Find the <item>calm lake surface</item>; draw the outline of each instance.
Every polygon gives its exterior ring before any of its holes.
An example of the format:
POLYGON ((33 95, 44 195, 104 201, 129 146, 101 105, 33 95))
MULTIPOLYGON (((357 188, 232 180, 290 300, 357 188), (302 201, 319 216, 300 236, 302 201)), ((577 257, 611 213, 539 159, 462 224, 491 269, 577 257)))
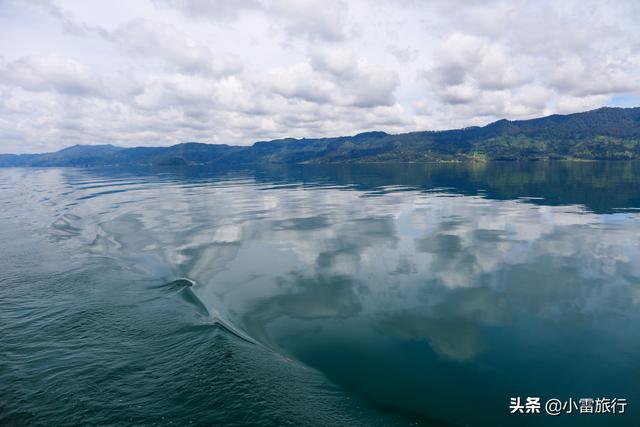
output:
POLYGON ((481 425, 640 425, 640 163, 586 163, 454 165, 281 166, 254 169, 0 169, 0 425, 319 425, 324 426, 481 425), (508 414, 511 396, 567 399, 587 397, 627 398, 626 415, 547 414, 508 414))

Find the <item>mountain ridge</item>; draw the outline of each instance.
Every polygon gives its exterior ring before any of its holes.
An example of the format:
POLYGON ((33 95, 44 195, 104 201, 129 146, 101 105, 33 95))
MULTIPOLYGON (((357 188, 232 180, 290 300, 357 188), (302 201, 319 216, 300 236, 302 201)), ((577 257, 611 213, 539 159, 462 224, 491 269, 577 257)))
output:
POLYGON ((268 141, 258 141, 249 146, 239 146, 186 142, 167 147, 121 147, 109 144, 95 145, 76 145, 51 153, 29 154, 0 154, 0 167, 23 166, 91 166, 146 165, 181 166, 222 163, 349 163, 410 162, 556 160, 629 160, 640 159, 640 108, 603 107, 592 111, 562 115, 558 114, 526 120, 513 120, 502 119, 483 126, 475 126, 457 129, 390 134, 380 131, 363 132, 352 136, 317 138, 285 138, 268 141))

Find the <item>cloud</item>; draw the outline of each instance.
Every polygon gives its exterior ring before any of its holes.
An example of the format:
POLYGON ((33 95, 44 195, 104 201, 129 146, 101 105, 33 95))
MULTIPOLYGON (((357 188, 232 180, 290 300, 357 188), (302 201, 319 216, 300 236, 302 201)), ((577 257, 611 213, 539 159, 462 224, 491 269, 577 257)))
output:
POLYGON ((288 98, 294 98, 317 103, 331 103, 342 106, 368 107, 387 106, 394 104, 394 92, 400 82, 396 73, 382 69, 362 59, 357 59, 352 51, 343 49, 313 48, 310 54, 310 63, 300 63, 288 68, 280 68, 273 70, 268 79, 275 93, 288 98))
POLYGON ((3 0, 1 6, 6 10, 16 9, 18 10, 22 8, 26 9, 36 15, 50 15, 58 22, 64 33, 76 36, 83 37, 94 34, 104 34, 104 29, 98 26, 89 25, 78 20, 68 11, 50 0, 3 0))
POLYGON ((404 63, 408 63, 413 62, 418 58, 419 52, 417 49, 409 47, 401 47, 394 44, 386 45, 386 51, 396 58, 399 62, 404 63))
POLYGON ((227 23, 239 19, 243 12, 252 11, 260 13, 269 19, 290 38, 304 37, 311 41, 323 41, 334 42, 343 41, 347 36, 346 28, 348 7, 346 2, 339 0, 271 0, 265 1, 247 0, 153 0, 153 3, 160 7, 176 9, 189 18, 199 20, 205 19, 217 23, 227 23))
POLYGON ((119 27, 110 37, 127 52, 137 57, 147 57, 161 60, 167 67, 188 73, 200 72, 220 76, 239 73, 242 69, 242 63, 235 55, 227 54, 215 54, 206 46, 191 39, 170 25, 162 24, 143 19, 136 19, 119 27))
POLYGON ((523 80, 507 56, 501 48, 481 38, 460 33, 454 33, 442 41, 437 50, 438 63, 423 74, 429 82, 434 90, 445 102, 458 103, 467 103, 479 96, 479 92, 485 90, 489 91, 507 89, 518 86, 523 80))
POLYGON ((178 108, 184 105, 191 106, 198 108, 205 108, 207 103, 214 101, 216 92, 216 86, 214 81, 198 76, 178 75, 168 76, 152 80, 145 86, 142 93, 134 97, 133 101, 135 105, 146 109, 155 110, 172 107, 173 108, 178 108))
POLYGON ((218 22, 223 22, 237 19, 242 12, 261 7, 261 3, 256 0, 152 0, 154 4, 160 7, 167 7, 177 9, 186 16, 193 19, 206 19, 218 22))
POLYGON ((618 93, 637 93, 640 89, 638 77, 639 65, 637 49, 632 48, 640 40, 633 26, 634 7, 622 1, 613 7, 605 7, 602 3, 587 2, 582 5, 572 2, 555 5, 544 2, 529 3, 518 6, 508 2, 494 1, 487 4, 456 8, 444 15, 447 27, 455 30, 440 42, 435 65, 422 74, 433 85, 429 90, 443 102, 442 110, 456 110, 462 112, 461 117, 470 115, 467 110, 475 107, 481 110, 487 99, 503 98, 505 108, 495 109, 506 117, 541 115, 553 110, 560 112, 573 112, 604 105, 618 93))
POLYGON ((52 54, 41 56, 27 56, 2 65, 0 69, 0 81, 18 86, 25 90, 37 92, 46 91, 53 91, 63 94, 75 96, 99 96, 105 91, 100 77, 89 67, 75 60, 52 54))
POLYGON ((376 129, 397 132, 482 125, 501 118, 520 119, 555 113, 574 112, 623 102, 629 107, 640 99, 640 32, 636 25, 640 9, 632 2, 603 3, 594 1, 540 2, 514 2, 503 0, 464 2, 438 0, 430 2, 388 0, 383 2, 256 0, 239 1, 157 0, 132 4, 118 0, 108 7, 41 0, 20 1, 2 1, 0 56, 0 89, 5 99, 1 112, 12 119, 0 122, 0 144, 21 151, 39 151, 45 143, 49 150, 61 148, 73 140, 88 143, 118 142, 127 145, 170 144, 188 140, 242 144, 279 137, 335 136, 376 129))
POLYGON ((606 102, 608 98, 607 95, 594 95, 585 97, 583 96, 578 97, 574 96, 563 96, 558 99, 556 103, 556 110, 560 113, 572 113, 578 111, 583 111, 596 108, 606 102))
POLYGON ((300 36, 305 37, 311 41, 319 41, 336 42, 345 40, 347 36, 346 23, 348 11, 347 3, 340 0, 273 0, 268 3, 268 12, 283 26, 285 31, 289 36, 296 37, 300 36))
POLYGON ((614 58, 610 57, 598 58, 584 58, 574 55, 563 58, 549 68, 547 77, 551 86, 560 92, 578 96, 585 96, 624 93, 640 90, 640 77, 634 74, 629 73, 629 68, 633 69, 633 65, 628 63, 627 58, 614 58))

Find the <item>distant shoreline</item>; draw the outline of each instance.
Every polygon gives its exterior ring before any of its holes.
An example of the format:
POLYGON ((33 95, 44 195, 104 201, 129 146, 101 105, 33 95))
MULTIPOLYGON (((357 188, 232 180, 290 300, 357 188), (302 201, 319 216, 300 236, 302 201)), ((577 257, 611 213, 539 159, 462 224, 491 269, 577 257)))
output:
POLYGON ((257 142, 250 146, 237 146, 189 142, 167 147, 138 147, 128 148, 111 145, 76 145, 52 153, 30 154, 0 154, 0 167, 25 166, 103 166, 123 165, 186 166, 208 164, 234 164, 241 165, 270 163, 283 164, 406 163, 451 163, 468 162, 481 163, 490 161, 517 162, 640 160, 640 108, 605 108, 567 115, 553 115, 536 119, 515 121, 500 120, 485 126, 442 131, 426 131, 392 135, 377 131, 348 136, 328 138, 283 139, 257 142))

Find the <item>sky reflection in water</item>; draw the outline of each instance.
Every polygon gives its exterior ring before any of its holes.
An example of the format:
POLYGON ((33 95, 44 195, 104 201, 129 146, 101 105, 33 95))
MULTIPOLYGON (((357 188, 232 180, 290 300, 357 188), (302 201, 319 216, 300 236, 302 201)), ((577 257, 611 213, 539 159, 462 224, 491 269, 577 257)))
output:
MULTIPOLYGON (((184 277, 194 281, 193 291, 203 320, 217 319, 240 336, 319 370, 334 382, 384 408, 464 424, 479 425, 495 423, 540 424, 552 421, 547 417, 520 419, 507 415, 510 396, 573 397, 622 397, 639 404, 640 356, 640 232, 638 164, 617 164, 369 166, 277 167, 240 171, 176 170, 131 171, 25 170, 2 171, 5 210, 2 219, 29 225, 78 256, 104 257, 137 277, 149 277, 161 283, 184 277)), ((625 425, 639 420, 637 411, 610 421, 625 425)), ((592 419, 564 417, 561 424, 599 422, 592 419)))

